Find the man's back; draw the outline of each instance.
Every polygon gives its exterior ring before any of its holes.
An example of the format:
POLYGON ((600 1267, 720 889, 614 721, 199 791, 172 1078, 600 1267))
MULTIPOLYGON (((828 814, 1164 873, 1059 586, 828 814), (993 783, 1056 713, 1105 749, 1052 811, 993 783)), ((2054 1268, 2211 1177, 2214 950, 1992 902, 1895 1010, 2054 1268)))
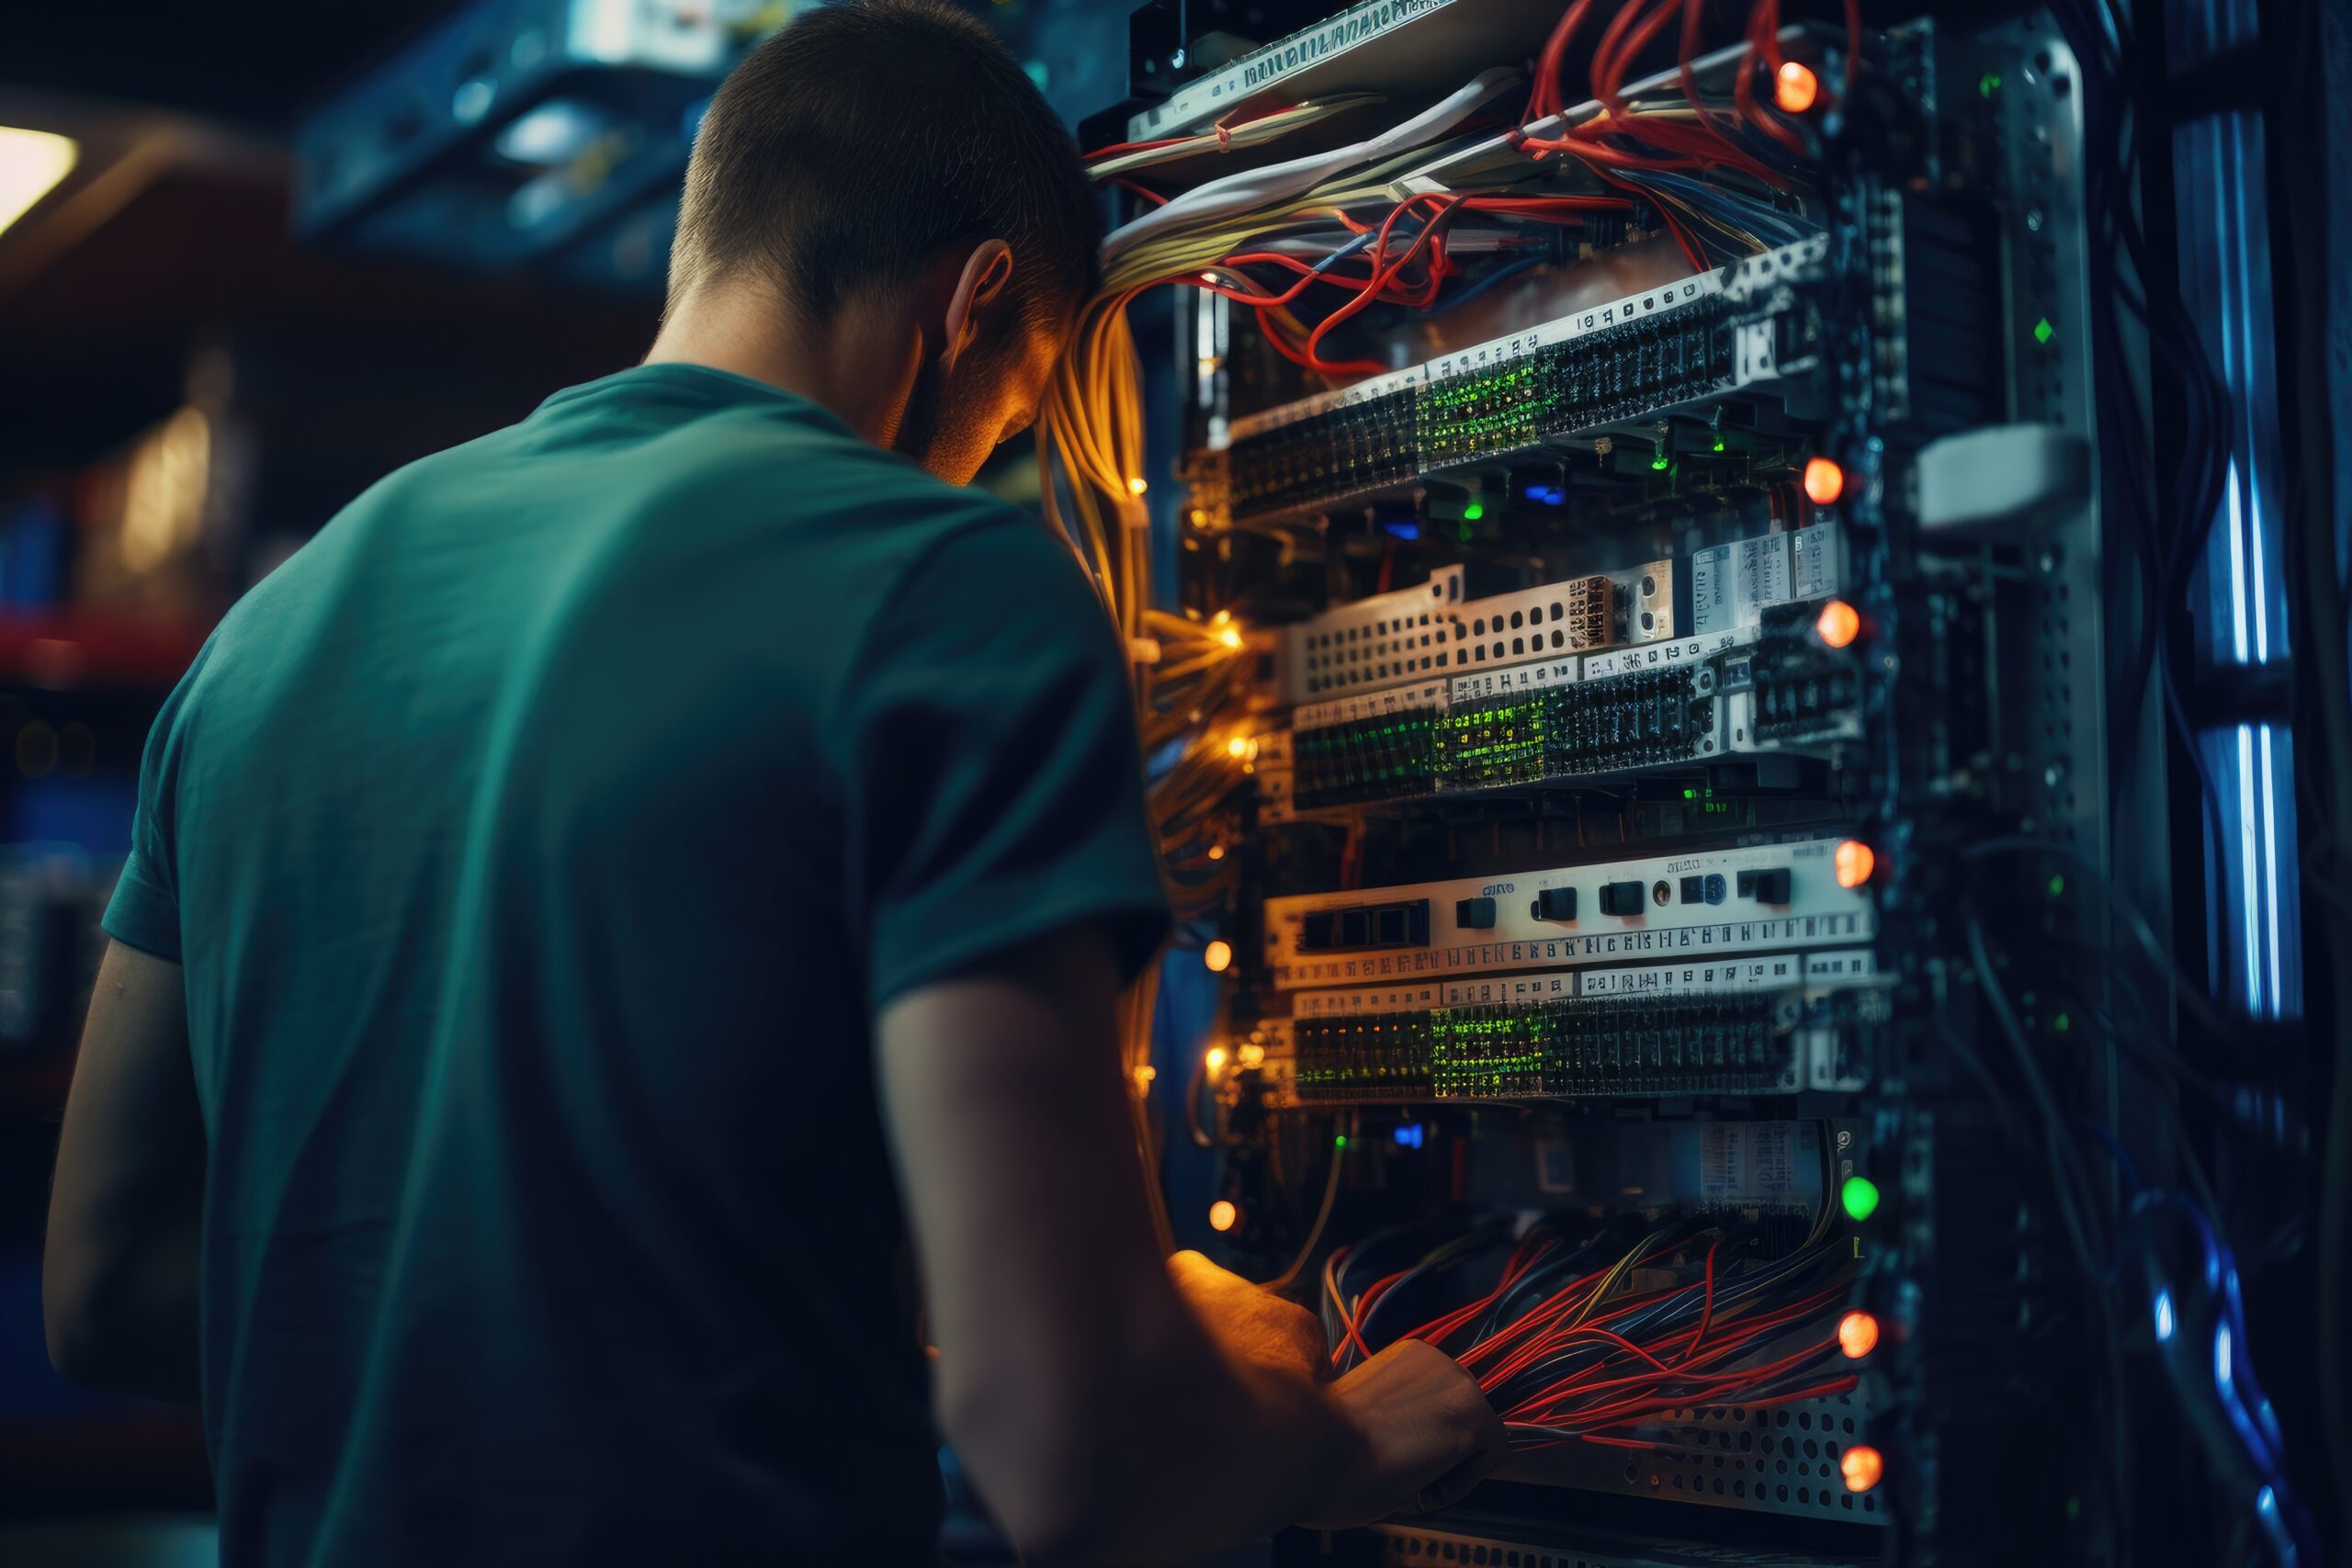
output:
POLYGON ((936 1522, 925 1387, 900 1260, 903 1231, 876 1107, 867 1020, 887 998, 1005 943, 1091 914, 1116 918, 1132 962, 1157 934, 1157 875, 1141 831, 1118 660, 1081 577, 1052 539, 995 502, 937 483, 790 394, 708 369, 652 365, 558 395, 525 423, 404 469, 368 491, 230 615, 156 728, 133 861, 107 924, 119 940, 184 962, 192 1054, 210 1145, 203 1263, 205 1401, 230 1562, 670 1560, 758 1553, 921 1555, 936 1522))

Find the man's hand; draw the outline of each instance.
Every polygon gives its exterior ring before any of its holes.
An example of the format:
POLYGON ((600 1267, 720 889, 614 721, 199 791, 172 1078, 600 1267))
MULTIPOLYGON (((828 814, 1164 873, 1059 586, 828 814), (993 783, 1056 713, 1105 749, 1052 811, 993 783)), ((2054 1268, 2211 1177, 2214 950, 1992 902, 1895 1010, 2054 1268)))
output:
POLYGON ((1232 1358, 1247 1365, 1320 1382, 1329 1372, 1329 1349, 1320 1322, 1314 1314, 1217 1266, 1200 1252, 1188 1250, 1173 1254, 1168 1260, 1169 1272, 1177 1291, 1214 1340, 1232 1358))
POLYGON ((1473 1378, 1448 1356, 1421 1341, 1406 1338, 1383 1349, 1332 1385, 1333 1401, 1370 1450, 1371 1461, 1346 1477, 1336 1495, 1305 1525, 1317 1529, 1352 1529, 1394 1515, 1427 1512, 1456 1502, 1501 1462, 1508 1453, 1507 1431, 1473 1378))

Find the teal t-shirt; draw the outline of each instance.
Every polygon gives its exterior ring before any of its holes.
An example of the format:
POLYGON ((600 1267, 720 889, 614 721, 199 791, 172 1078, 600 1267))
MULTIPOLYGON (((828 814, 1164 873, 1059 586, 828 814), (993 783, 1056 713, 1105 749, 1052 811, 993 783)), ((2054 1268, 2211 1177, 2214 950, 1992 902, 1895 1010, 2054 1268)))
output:
POLYGON ((116 939, 184 964, 194 1069, 209 1141, 201 1271, 204 1409, 229 1565, 834 1562, 928 1559, 940 1505, 902 1224, 876 1106, 869 1023, 892 995, 1069 921, 1108 921, 1131 968, 1159 942, 1165 920, 1117 642, 1072 556, 1037 524, 985 494, 943 485, 797 397, 724 372, 646 366, 556 394, 522 423, 402 468, 364 493, 230 613, 170 699, 147 747, 132 851, 105 924, 116 939))

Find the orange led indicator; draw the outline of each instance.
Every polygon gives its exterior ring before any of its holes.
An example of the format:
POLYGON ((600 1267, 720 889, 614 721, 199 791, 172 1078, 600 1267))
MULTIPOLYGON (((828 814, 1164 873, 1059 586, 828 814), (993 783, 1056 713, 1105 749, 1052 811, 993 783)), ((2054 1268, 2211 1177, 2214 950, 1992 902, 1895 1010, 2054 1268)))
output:
POLYGON ((1815 630, 1822 643, 1832 649, 1846 649, 1856 640, 1861 628, 1859 612, 1843 600, 1831 600, 1823 607, 1816 620, 1815 630))
POLYGON ((1775 77, 1773 100, 1780 109, 1791 115, 1802 115, 1815 106, 1818 93, 1818 83, 1815 75, 1806 65, 1790 60, 1781 66, 1775 77))
POLYGON ((1883 1473, 1883 1456, 1874 1447, 1865 1444, 1849 1446, 1840 1457, 1840 1467, 1848 1490, 1857 1493, 1868 1492, 1879 1483, 1883 1473))
POLYGON ((1218 861, 1224 858, 1227 852, 1225 846, 1221 844, 1212 843, 1206 851, 1206 858, 1213 862, 1218 861))
POLYGON ((1214 973, 1222 973, 1229 967, 1233 959, 1233 951, 1229 942, 1221 939, 1211 941, 1204 950, 1203 960, 1207 968, 1214 973))
POLYGON ((1834 852, 1835 872, 1838 883, 1843 888, 1859 887, 1869 880, 1874 869, 1875 860, 1874 852, 1869 845, 1859 840, 1849 840, 1839 842, 1834 852))
POLYGON ((1826 506, 1835 503, 1844 492, 1845 478, 1842 469, 1836 461, 1826 457, 1816 456, 1808 459, 1803 471, 1802 483, 1806 495, 1815 505, 1826 506))
POLYGON ((1206 1075, 1213 1079, 1222 1073, 1228 1058, 1227 1051, 1223 1046, 1211 1046, 1205 1054, 1204 1064, 1206 1075))
POLYGON ((1849 1359, 1859 1359, 1869 1355, 1877 1347, 1880 1332, 1877 1319, 1868 1311, 1855 1310, 1847 1313, 1838 1323, 1837 1336, 1841 1351, 1849 1359))
POLYGON ((1212 1229, 1220 1233, 1230 1231, 1238 1222, 1238 1211, 1232 1201, 1220 1199, 1211 1204, 1208 1214, 1208 1221, 1212 1229))

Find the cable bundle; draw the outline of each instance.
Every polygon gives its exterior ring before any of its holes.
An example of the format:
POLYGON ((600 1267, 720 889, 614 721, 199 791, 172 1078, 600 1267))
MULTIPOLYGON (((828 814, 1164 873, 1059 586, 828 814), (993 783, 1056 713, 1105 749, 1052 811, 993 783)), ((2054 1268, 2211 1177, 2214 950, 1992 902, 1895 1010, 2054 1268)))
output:
POLYGON ((1346 1279, 1366 1249, 1340 1249, 1325 1266, 1325 1321, 1335 1343, 1334 1366, 1342 1370, 1394 1339, 1419 1337, 1448 1352, 1474 1373, 1523 1452, 1572 1441, 1650 1449, 1657 1441, 1627 1432, 1696 1404, 1760 1407, 1848 1393, 1859 1380, 1827 1370, 1838 1352, 1835 1314, 1850 1289, 1850 1265, 1820 1224, 1800 1247, 1775 1258, 1762 1229, 1688 1223, 1642 1233, 1627 1247, 1623 1230, 1612 1229, 1577 1245, 1540 1225, 1513 1242, 1491 1289, 1418 1326, 1385 1334, 1382 1311, 1420 1284, 1493 1258, 1510 1233, 1491 1228, 1449 1240, 1350 1297, 1346 1279))

